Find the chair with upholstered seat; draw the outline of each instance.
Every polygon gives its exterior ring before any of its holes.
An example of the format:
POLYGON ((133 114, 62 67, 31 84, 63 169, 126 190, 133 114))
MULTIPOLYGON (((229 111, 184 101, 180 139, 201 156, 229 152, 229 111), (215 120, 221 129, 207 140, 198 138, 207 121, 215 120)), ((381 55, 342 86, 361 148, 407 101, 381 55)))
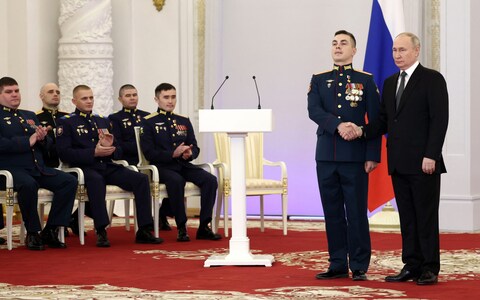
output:
MULTIPOLYGON (((147 173, 151 178, 151 189, 153 204, 152 204, 154 220, 154 233, 155 237, 159 237, 159 209, 164 198, 168 198, 168 196, 165 184, 159 184, 159 170, 155 165, 151 165, 144 155, 142 151, 140 140, 141 127, 135 126, 135 132, 136 142, 139 160, 137 167, 139 171, 147 173)), ((200 188, 191 182, 186 181, 184 195, 186 202, 189 197, 196 196, 201 196, 201 192, 200 188)), ((210 163, 205 163, 201 164, 196 164, 196 165, 205 169, 212 174, 214 173, 214 166, 210 163)), ((188 208, 186 204, 184 208, 188 208)))
MULTIPOLYGON (((14 181, 12 174, 6 170, 0 170, 0 176, 5 177, 6 188, 0 192, 0 205, 5 205, 6 211, 7 242, 7 246, 8 250, 12 250, 13 246, 13 225, 14 205, 18 204, 17 193, 13 191, 14 181)), ((43 221, 44 214, 44 206, 51 203, 53 199, 53 192, 46 189, 40 188, 38 191, 38 206, 40 222, 43 228, 44 220, 43 221)), ((20 227, 20 234, 19 238, 22 243, 24 241, 25 231, 23 221, 20 227)), ((63 227, 60 227, 59 234, 59 240, 64 243, 64 232, 63 227)), ((78 173, 79 169, 75 168, 64 169, 64 171, 71 173, 78 173)))
MULTIPOLYGON (((263 133, 248 133, 245 143, 246 179, 246 196, 259 196, 260 202, 260 211, 261 231, 264 231, 264 195, 276 194, 280 195, 282 210, 283 234, 287 235, 287 224, 288 184, 286 164, 282 161, 276 162, 272 162, 263 158, 263 133), (279 167, 279 180, 271 179, 264 178, 264 167, 279 167)), ((214 133, 217 160, 212 164, 219 169, 219 183, 217 206, 216 208, 214 230, 218 229, 222 206, 223 204, 223 216, 224 220, 225 236, 228 236, 228 217, 229 205, 228 201, 230 194, 230 141, 226 133, 214 133)))

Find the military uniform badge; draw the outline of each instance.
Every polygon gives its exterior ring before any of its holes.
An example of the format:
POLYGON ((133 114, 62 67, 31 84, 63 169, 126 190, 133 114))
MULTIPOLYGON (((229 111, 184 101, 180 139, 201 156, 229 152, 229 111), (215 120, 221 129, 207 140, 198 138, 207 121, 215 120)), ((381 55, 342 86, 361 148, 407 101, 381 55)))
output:
POLYGON ((347 94, 345 98, 347 101, 350 101, 350 106, 353 107, 357 107, 359 102, 363 100, 362 95, 363 97, 363 84, 359 83, 347 83, 346 88, 346 94, 347 94))

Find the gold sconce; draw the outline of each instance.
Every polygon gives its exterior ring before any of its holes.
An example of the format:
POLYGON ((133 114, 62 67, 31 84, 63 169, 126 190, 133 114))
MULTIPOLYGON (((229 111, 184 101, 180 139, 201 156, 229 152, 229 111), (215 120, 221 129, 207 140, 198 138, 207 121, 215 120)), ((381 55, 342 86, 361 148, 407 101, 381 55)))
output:
POLYGON ((153 0, 153 3, 157 10, 157 11, 161 11, 165 3, 165 0, 153 0))

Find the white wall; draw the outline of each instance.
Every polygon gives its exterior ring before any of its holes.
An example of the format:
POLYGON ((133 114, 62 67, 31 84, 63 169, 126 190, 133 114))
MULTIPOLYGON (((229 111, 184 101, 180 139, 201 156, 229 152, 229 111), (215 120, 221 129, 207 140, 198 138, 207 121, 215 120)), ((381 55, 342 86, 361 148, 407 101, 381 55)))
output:
POLYGON ((455 2, 443 0, 441 22, 442 26, 441 47, 442 72, 445 76, 449 90, 450 114, 449 127, 445 143, 444 154, 448 173, 442 176, 442 189, 440 207, 440 228, 448 230, 480 230, 480 189, 479 185, 480 177, 478 153, 480 149, 478 138, 480 129, 480 121, 477 116, 480 108, 478 102, 475 98, 476 92, 476 80, 478 76, 475 71, 479 64, 476 60, 476 53, 480 47, 474 35, 479 22, 476 17, 480 9, 477 1, 466 0, 455 2))
MULTIPOLYGON (((222 15, 216 19, 209 18, 207 22, 221 23, 221 30, 210 32, 216 36, 207 49, 215 49, 215 43, 222 49, 213 52, 218 64, 206 71, 211 94, 205 96, 206 101, 205 106, 209 107, 212 94, 226 75, 231 76, 215 99, 215 108, 257 108, 257 96, 252 76, 256 75, 263 108, 272 108, 274 115, 274 131, 265 135, 265 158, 275 161, 282 160, 286 161, 289 177, 289 215, 323 215, 316 178, 315 163, 316 126, 307 116, 307 91, 312 75, 332 68, 333 64, 330 53, 332 39, 335 31, 345 29, 356 35, 358 51, 353 62, 354 68, 362 69, 367 39, 371 8, 371 0, 353 1, 329 1, 307 0, 296 2, 281 0, 266 0, 260 1, 250 0, 234 1, 208 2, 222 15), (356 12, 352 15, 346 12, 346 7, 351 12, 356 12)), ((269 214, 281 214, 280 201, 272 201, 267 210, 269 214)), ((248 213, 258 213, 258 201, 248 201, 248 213)), ((210 158, 215 157, 214 149, 210 149, 210 158)))
POLYGON ((34 1, 22 0, 12 1, 2 0, 0 3, 2 24, 0 33, 3 38, 0 48, 0 75, 14 77, 19 83, 22 95, 22 108, 36 110, 42 106, 38 96, 39 89, 44 83, 57 80, 57 43, 59 36, 59 31, 57 22, 59 11, 59 0, 34 1))
MULTIPOLYGON (((157 108, 154 98, 154 90, 157 85, 163 82, 169 82, 178 87, 179 79, 179 28, 178 15, 179 5, 178 1, 167 1, 162 11, 158 12, 150 1, 116 0, 112 4, 112 20, 113 24, 112 35, 114 46, 114 86, 115 98, 118 94, 118 90, 123 84, 130 83, 137 87, 139 94, 139 108, 152 112, 157 108)), ((115 110, 121 107, 120 102, 115 102, 115 110)))

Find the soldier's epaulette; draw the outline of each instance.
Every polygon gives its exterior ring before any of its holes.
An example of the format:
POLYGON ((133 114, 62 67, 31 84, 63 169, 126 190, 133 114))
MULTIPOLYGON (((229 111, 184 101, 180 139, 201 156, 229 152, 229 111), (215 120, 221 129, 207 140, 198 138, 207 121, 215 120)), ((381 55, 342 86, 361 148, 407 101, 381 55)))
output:
POLYGON ((70 118, 76 116, 76 113, 74 112, 69 114, 68 114, 62 117, 63 118, 70 118))
POLYGON ((93 116, 95 116, 106 119, 108 118, 100 114, 93 114, 93 116))
POLYGON ((144 119, 149 119, 158 115, 160 113, 156 112, 154 112, 144 117, 144 119))
POLYGON ((324 71, 313 75, 319 75, 327 73, 332 71, 333 70, 329 70, 325 71, 324 71))
POLYGON ((370 76, 373 74, 362 70, 354 70, 360 73, 367 74, 365 75, 370 75, 370 76))
POLYGON ((42 111, 44 110, 40 110, 34 113, 37 115, 38 115, 44 112, 42 111))

